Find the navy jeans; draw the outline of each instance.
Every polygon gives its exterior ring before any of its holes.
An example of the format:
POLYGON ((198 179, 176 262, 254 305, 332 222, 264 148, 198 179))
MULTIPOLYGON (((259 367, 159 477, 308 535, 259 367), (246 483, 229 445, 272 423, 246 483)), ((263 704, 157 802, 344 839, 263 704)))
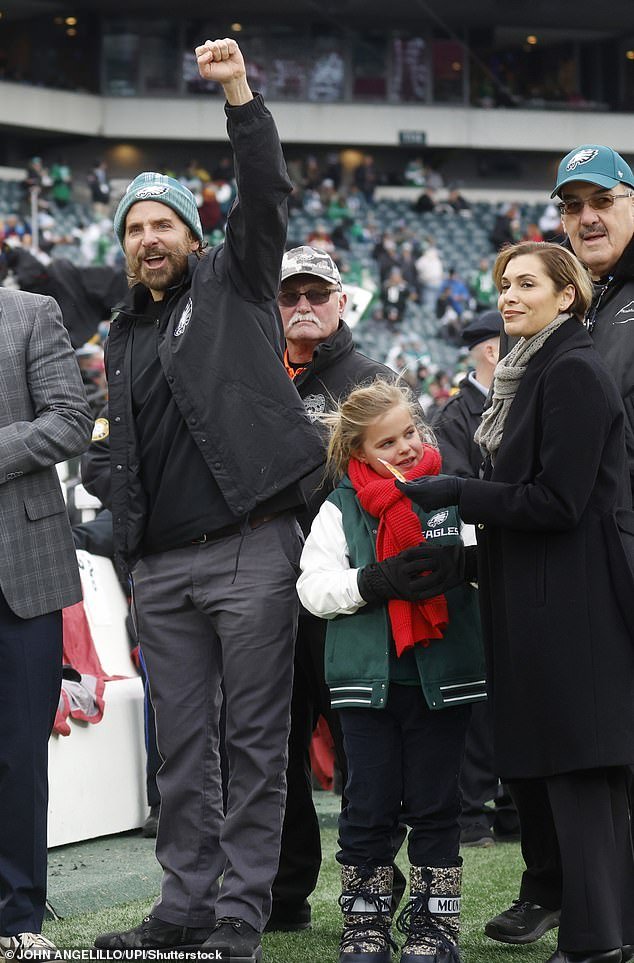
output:
POLYGON ((62 672, 62 619, 60 610, 30 619, 21 619, 13 613, 0 591, 0 935, 9 936, 24 932, 40 932, 45 908, 47 871, 48 741, 60 695, 62 672))
POLYGON ((460 812, 459 776, 471 707, 463 706, 433 711, 428 708, 420 686, 390 684, 386 709, 339 709, 348 764, 347 803, 339 817, 339 862, 349 865, 373 867, 392 864, 400 822, 409 826, 408 853, 410 864, 421 866, 450 866, 459 864, 460 812))

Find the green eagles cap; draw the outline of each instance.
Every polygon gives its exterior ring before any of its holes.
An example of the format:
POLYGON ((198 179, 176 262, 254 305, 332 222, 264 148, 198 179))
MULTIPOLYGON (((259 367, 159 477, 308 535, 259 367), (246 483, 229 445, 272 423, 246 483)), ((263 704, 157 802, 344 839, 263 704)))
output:
POLYGON ((582 145, 569 152, 562 160, 559 165, 556 185, 550 196, 559 195, 563 186, 568 182, 577 181, 588 182, 607 189, 611 189, 621 183, 634 187, 634 175, 630 167, 616 151, 608 147, 600 145, 582 145))

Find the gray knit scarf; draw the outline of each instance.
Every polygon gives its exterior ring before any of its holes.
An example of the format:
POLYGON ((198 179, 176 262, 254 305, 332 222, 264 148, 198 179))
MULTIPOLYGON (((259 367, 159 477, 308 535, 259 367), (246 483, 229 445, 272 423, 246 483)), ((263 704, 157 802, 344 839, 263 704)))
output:
POLYGON ((572 315, 567 312, 559 315, 538 333, 527 339, 522 337, 506 356, 498 362, 494 373, 492 403, 485 412, 481 422, 474 436, 474 440, 480 447, 483 457, 489 456, 493 465, 502 440, 505 422, 528 363, 543 346, 547 339, 572 315))

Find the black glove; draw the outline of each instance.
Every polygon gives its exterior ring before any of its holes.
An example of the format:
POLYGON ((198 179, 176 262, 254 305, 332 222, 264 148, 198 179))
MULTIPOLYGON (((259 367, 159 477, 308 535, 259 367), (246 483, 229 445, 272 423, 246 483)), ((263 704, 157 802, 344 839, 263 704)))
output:
POLYGON ((427 476, 408 482, 395 481, 396 487, 425 511, 431 511, 435 509, 458 504, 465 481, 462 477, 441 475, 432 477, 427 476))
POLYGON ((417 581, 417 600, 432 598, 466 582, 477 582, 477 546, 465 546, 460 543, 448 545, 438 545, 427 542, 425 546, 426 554, 423 560, 426 574, 421 576, 417 581))
POLYGON ((358 574, 358 584, 361 595, 369 603, 383 602, 392 599, 419 601, 434 597, 464 581, 465 563, 465 551, 462 544, 446 545, 434 545, 427 542, 418 546, 404 550, 397 555, 364 567, 358 574))
POLYGON ((424 545, 426 552, 423 570, 426 574, 421 576, 417 583, 417 600, 432 598, 444 592, 461 584, 465 581, 465 548, 460 542, 449 545, 438 545, 428 542, 424 545))

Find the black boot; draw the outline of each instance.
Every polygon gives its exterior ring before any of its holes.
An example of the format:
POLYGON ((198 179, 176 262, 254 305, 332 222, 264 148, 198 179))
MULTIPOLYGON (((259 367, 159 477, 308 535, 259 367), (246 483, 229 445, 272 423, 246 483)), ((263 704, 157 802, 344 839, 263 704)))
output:
POLYGON ((274 901, 269 919, 265 925, 264 932, 293 932, 311 929, 311 907, 308 900, 304 899, 298 902, 282 901, 274 901))
POLYGON ((391 963, 392 951, 399 949, 391 937, 390 929, 392 920, 390 908, 392 899, 393 866, 375 867, 369 874, 356 867, 342 864, 342 891, 339 902, 343 912, 344 926, 340 943, 339 963, 391 963))
POLYGON ((149 814, 142 828, 142 835, 146 838, 156 838, 157 834, 158 822, 160 810, 160 805, 151 806, 149 814))
POLYGON ((214 959, 213 951, 220 951, 228 954, 227 959, 234 963, 259 963, 262 957, 261 934, 252 926, 241 918, 226 917, 219 918, 212 933, 201 947, 201 958, 208 952, 209 958, 214 959))
POLYGON ((400 869, 395 863, 393 867, 393 882, 391 906, 391 912, 392 916, 395 916, 399 905, 403 897, 407 885, 407 881, 404 875, 400 869))
POLYGON ((96 937, 94 943, 95 948, 111 950, 167 950, 171 949, 188 950, 199 949, 212 932, 213 924, 205 928, 195 927, 186 927, 166 922, 152 915, 147 915, 139 925, 128 930, 119 932, 109 932, 96 937))
POLYGON ((462 867, 428 867, 410 866, 410 900, 396 922, 397 929, 407 937, 402 950, 401 963, 462 963, 458 948, 462 867))
POLYGON ((621 948, 611 949, 613 950, 599 951, 591 951, 569 952, 558 949, 549 959, 546 963, 620 963, 623 959, 621 948))
POLYGON ((548 930, 558 927, 559 923, 560 911, 549 909, 521 898, 514 901, 511 907, 490 920, 486 923, 484 931, 489 938, 505 943, 518 944, 526 944, 534 942, 543 936, 548 930))

